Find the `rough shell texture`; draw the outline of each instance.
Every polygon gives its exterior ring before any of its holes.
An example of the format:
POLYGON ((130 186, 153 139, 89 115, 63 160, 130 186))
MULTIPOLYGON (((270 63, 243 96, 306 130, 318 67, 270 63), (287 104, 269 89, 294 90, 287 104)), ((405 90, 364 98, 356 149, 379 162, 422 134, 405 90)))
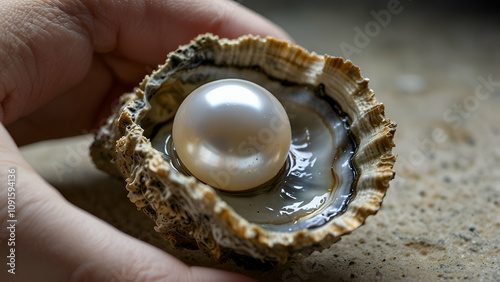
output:
POLYGON ((234 40, 222 39, 209 34, 199 36, 190 43, 169 54, 166 63, 151 75, 146 77, 134 92, 122 96, 118 108, 98 134, 91 150, 92 157, 98 167, 126 180, 130 200, 153 219, 158 225, 154 228, 176 247, 202 249, 220 260, 236 254, 249 256, 264 261, 284 262, 297 253, 307 254, 327 247, 339 240, 341 236, 359 227, 369 215, 375 214, 379 208, 393 175, 393 167, 396 157, 392 152, 395 124, 384 116, 384 105, 375 100, 373 92, 368 86, 368 80, 361 76, 358 67, 343 59, 309 53, 298 46, 270 38, 247 36, 234 40), (162 82, 174 73, 188 70, 202 64, 258 69, 273 79, 317 87, 324 87, 324 92, 333 98, 347 115, 358 146, 353 162, 359 172, 354 188, 354 195, 345 211, 320 227, 292 232, 271 232, 249 222, 237 214, 227 203, 220 199, 216 190, 190 177, 179 174, 163 159, 163 154, 152 147, 146 131, 155 124, 172 118, 181 101, 159 92, 162 82))

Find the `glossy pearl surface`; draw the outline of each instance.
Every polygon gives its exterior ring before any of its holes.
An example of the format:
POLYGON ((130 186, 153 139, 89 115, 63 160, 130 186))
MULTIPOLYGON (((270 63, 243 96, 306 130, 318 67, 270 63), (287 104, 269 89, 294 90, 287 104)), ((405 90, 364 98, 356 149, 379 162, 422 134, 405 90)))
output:
POLYGON ((264 88, 254 83, 239 79, 223 79, 208 83, 196 89, 184 99, 177 112, 173 124, 172 136, 176 152, 182 164, 190 173, 201 181, 221 190, 232 191, 242 191, 257 187, 272 179, 282 168, 289 152, 291 140, 291 130, 290 123, 284 108, 274 96, 264 88))

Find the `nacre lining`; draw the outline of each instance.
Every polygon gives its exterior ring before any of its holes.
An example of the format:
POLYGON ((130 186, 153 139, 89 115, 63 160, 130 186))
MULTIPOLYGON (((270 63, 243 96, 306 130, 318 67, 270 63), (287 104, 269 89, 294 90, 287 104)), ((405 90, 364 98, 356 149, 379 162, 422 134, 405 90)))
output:
MULTIPOLYGON (((239 214, 250 222, 258 224, 266 229, 276 231, 293 231, 320 226, 344 210, 352 195, 352 185, 355 181, 356 173, 350 161, 355 151, 355 145, 349 134, 345 118, 341 117, 329 102, 321 98, 318 89, 297 85, 284 85, 280 82, 272 80, 258 70, 227 68, 217 68, 206 66, 200 66, 187 72, 180 72, 163 83, 160 92, 169 92, 171 102, 179 104, 194 88, 211 81, 224 78, 237 78, 249 80, 262 86, 275 95, 285 108, 292 126, 292 144, 285 169, 261 193, 235 194, 220 192, 219 196, 225 201, 239 214), (185 87, 172 87, 174 80, 177 85, 184 85, 185 87)), ((150 136, 153 147, 162 152, 176 170, 186 174, 179 163, 170 142, 166 142, 171 134, 172 119, 154 128, 150 136)))

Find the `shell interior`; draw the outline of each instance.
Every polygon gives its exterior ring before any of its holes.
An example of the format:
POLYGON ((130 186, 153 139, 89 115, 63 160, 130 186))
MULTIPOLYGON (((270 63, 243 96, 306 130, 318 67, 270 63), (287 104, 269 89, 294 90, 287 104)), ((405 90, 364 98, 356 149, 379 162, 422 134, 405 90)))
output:
MULTIPOLYGON (((158 95, 176 96, 166 100, 182 101, 190 92, 189 91, 211 81, 226 78, 237 78, 252 81, 264 87, 276 96, 284 106, 290 120, 292 129, 292 144, 287 163, 281 174, 263 189, 250 193, 234 193, 220 192, 219 196, 239 214, 250 222, 258 224, 266 229, 276 231, 294 231, 321 226, 331 218, 344 210, 352 194, 352 187, 355 177, 355 170, 351 162, 355 149, 355 142, 349 135, 346 117, 342 117, 333 101, 328 101, 321 89, 303 85, 284 84, 269 77, 257 69, 238 69, 230 67, 198 66, 185 72, 176 73, 163 82, 158 95)), ((180 164, 170 142, 172 119, 166 121, 157 125, 151 132, 150 138, 154 148, 165 153, 165 157, 178 172, 188 174, 180 164)))

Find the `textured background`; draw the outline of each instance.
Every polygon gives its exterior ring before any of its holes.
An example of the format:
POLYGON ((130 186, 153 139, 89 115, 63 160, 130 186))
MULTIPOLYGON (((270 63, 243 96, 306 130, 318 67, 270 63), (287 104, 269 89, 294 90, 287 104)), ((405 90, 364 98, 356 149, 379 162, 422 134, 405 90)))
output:
POLYGON ((387 116, 398 123, 396 138, 396 151, 399 155, 396 167, 397 174, 378 214, 369 218, 363 226, 326 250, 268 271, 241 269, 231 262, 218 264, 199 251, 175 251, 153 231, 153 223, 128 201, 123 184, 116 182, 94 168, 87 155, 92 136, 45 142, 24 147, 22 151, 35 168, 71 201, 124 231, 166 250, 191 265, 203 265, 236 271, 263 280, 299 281, 304 280, 432 280, 447 279, 500 280, 500 127, 498 110, 500 106, 500 21, 494 6, 487 2, 401 1, 388 17, 377 20, 377 15, 387 15, 389 1, 361 1, 351 4, 338 1, 255 1, 239 1, 266 16, 287 30, 299 44, 311 51, 349 58, 361 68, 363 76, 370 78, 377 99, 385 103, 387 116))

